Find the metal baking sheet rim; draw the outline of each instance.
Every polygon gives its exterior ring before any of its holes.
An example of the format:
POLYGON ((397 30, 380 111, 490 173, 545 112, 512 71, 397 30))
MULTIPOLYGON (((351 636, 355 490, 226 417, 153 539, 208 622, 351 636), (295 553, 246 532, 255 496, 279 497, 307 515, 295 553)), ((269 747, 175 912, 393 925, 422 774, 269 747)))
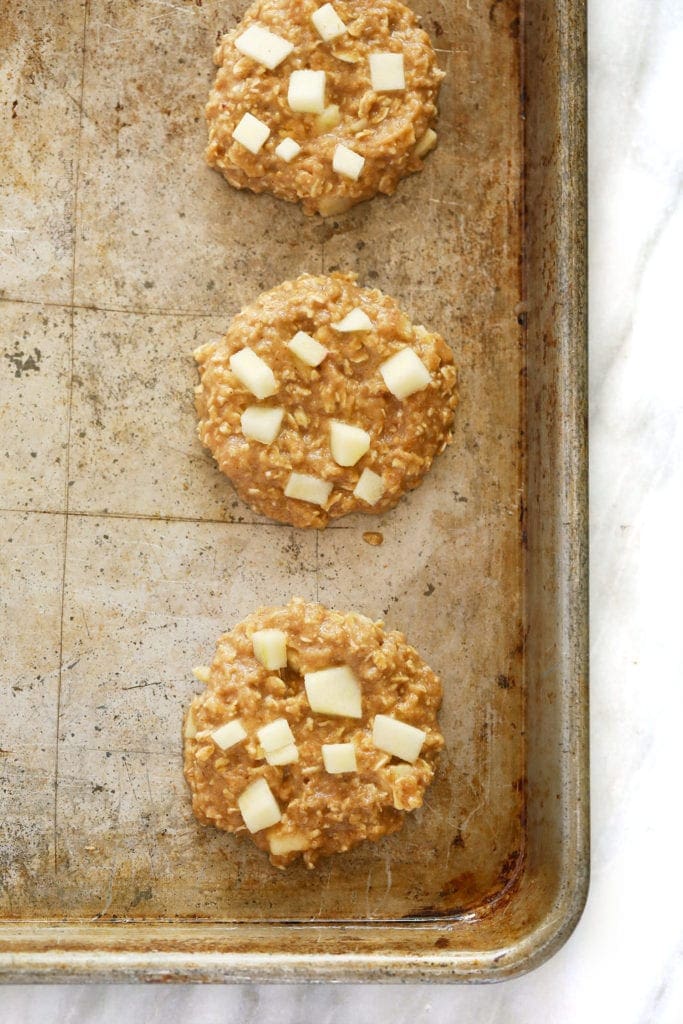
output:
MULTIPOLYGON (((586 240, 586 21, 584 0, 558 0, 550 15, 534 0, 524 4, 527 140, 531 139, 535 95, 530 82, 533 48, 544 43, 538 24, 551 19, 556 52, 542 54, 552 67, 556 85, 556 144, 541 170, 526 169, 528 185, 532 175, 546 174, 539 187, 552 193, 554 219, 547 238, 536 237, 545 262, 555 266, 552 301, 557 367, 554 421, 556 489, 562 500, 555 519, 554 573, 557 586, 549 616, 556 633, 554 676, 557 681, 556 804, 559 808, 561 840, 557 877, 534 877, 529 858, 514 890, 483 914, 426 921, 324 925, 281 923, 250 925, 160 922, 152 925, 123 921, 112 924, 5 923, 0 938, 0 979, 5 982, 76 981, 413 981, 496 981, 522 974, 546 961, 569 938, 584 909, 589 879, 588 729, 587 409, 586 240)), ((527 255, 533 276, 533 215, 527 205, 527 255)), ((533 296, 529 284, 529 331, 533 330, 533 296)), ((528 509, 530 546, 533 550, 533 512, 528 509)))

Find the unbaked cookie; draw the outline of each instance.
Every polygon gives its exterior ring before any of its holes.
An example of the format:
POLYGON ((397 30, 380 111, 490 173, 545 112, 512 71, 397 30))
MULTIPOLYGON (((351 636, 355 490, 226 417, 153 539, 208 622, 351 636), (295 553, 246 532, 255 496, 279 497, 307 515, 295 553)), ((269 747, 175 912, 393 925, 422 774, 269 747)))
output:
POLYGON ((393 507, 404 493, 418 485, 434 459, 450 442, 456 396, 456 373, 452 352, 441 336, 411 322, 392 299, 378 290, 359 288, 353 274, 304 275, 268 291, 234 318, 224 339, 203 346, 195 352, 201 381, 196 393, 200 437, 240 495, 256 512, 299 527, 324 527, 330 519, 356 511, 379 513, 393 507))
POLYGON ((192 792, 193 810, 200 822, 231 832, 249 832, 257 846, 269 853, 272 864, 283 868, 299 857, 311 868, 321 855, 346 851, 366 839, 375 841, 403 827, 404 813, 420 807, 443 742, 436 720, 441 698, 441 682, 399 631, 386 632, 380 623, 358 614, 341 613, 294 598, 286 607, 259 609, 219 640, 212 666, 195 670, 207 689, 191 703, 184 722, 185 775, 192 792))
POLYGON ((208 163, 219 170, 234 187, 272 193, 288 201, 300 201, 308 214, 336 215, 379 192, 391 195, 401 178, 422 168, 423 159, 436 143, 436 134, 430 126, 436 114, 436 99, 443 73, 438 67, 428 35, 418 27, 415 13, 397 0, 339 0, 321 5, 315 0, 255 0, 238 27, 222 37, 214 57, 219 68, 206 110, 209 127, 208 163))

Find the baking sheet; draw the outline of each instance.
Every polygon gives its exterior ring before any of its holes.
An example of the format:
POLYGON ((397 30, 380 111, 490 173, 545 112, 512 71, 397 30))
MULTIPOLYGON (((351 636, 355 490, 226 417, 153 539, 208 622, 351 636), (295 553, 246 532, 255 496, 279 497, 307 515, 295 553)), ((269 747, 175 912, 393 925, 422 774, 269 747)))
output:
MULTIPOLYGON (((114 947, 140 944, 139 972, 162 940, 177 952, 188 940, 172 929, 195 921, 192 943, 206 957, 199 975, 211 977, 210 955, 227 940, 209 926, 241 921, 240 956, 255 951, 248 937, 267 923, 429 921, 455 929, 503 908, 522 881, 529 839, 525 607, 528 597, 525 301, 522 294, 523 135, 518 4, 416 4, 447 72, 440 99, 439 149, 394 196, 363 205, 337 221, 309 220, 294 206, 233 190, 203 165, 203 104, 212 75, 211 54, 215 35, 238 21, 239 4, 70 1, 6 7, 2 27, 8 50, 2 79, 9 96, 5 156, 9 166, 2 216, 2 429, 7 455, 2 464, 3 648, 6 652, 0 734, 0 908, 8 950, 22 950, 22 927, 39 919, 60 941, 101 952, 98 971, 117 970, 114 947), (294 594, 379 617, 403 630, 445 682, 442 723, 448 745, 426 803, 396 836, 323 863, 312 873, 299 866, 279 873, 247 842, 198 826, 191 814, 181 770, 180 717, 196 686, 189 670, 211 657, 216 637, 260 603, 282 603, 294 594), (191 350, 224 331, 233 313, 261 290, 302 271, 349 269, 396 297, 411 316, 442 332, 456 352, 461 391, 454 442, 422 486, 383 517, 350 516, 319 534, 272 524, 244 507, 196 440, 191 350), (367 528, 383 532, 384 545, 370 548, 361 537, 367 528), (111 922, 135 929, 110 938, 111 922)), ((273 923, 268 954, 293 950, 299 940, 273 923)), ((340 963, 348 951, 332 923, 325 935, 340 963)), ((70 973, 85 970, 75 954, 61 963, 70 973)), ((436 948, 465 950, 463 938, 436 948)))

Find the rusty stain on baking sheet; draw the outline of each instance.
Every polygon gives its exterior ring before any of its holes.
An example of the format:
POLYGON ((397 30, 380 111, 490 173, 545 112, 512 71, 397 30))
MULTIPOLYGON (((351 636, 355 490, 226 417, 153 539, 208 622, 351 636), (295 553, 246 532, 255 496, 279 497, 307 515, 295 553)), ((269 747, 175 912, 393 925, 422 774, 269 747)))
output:
POLYGON ((40 350, 40 369, 3 361, 4 436, 2 538, 5 646, 13 651, 9 683, 0 690, 0 806, 6 859, 0 863, 0 964, 6 975, 30 978, 52 967, 87 976, 210 978, 271 974, 349 977, 500 975, 543 955, 575 919, 584 885, 585 811, 569 805, 582 791, 584 633, 582 403, 582 178, 573 194, 564 159, 580 170, 582 155, 557 134, 560 122, 582 132, 581 84, 566 69, 582 67, 582 10, 567 3, 525 6, 527 224, 523 234, 519 3, 446 5, 436 0, 417 5, 445 68, 438 149, 393 197, 364 204, 337 221, 309 220, 283 202, 234 192, 201 164, 206 132, 202 117, 216 32, 238 19, 240 6, 66 0, 0 16, 17 104, 2 123, 4 150, 12 164, 11 257, 0 264, 4 350, 25 360, 40 350), (276 872, 251 844, 201 827, 192 817, 181 770, 180 716, 196 688, 190 669, 210 658, 217 636, 260 603, 284 603, 293 594, 373 615, 402 630, 444 680, 443 728, 448 744, 425 804, 396 836, 323 863, 316 872, 276 872), (245 508, 198 444, 192 400, 194 347, 224 332, 231 314, 265 288, 305 270, 353 269, 451 341, 459 368, 461 397, 453 444, 419 488, 376 524, 363 515, 316 535, 270 523, 245 508), (558 266, 573 253, 569 285, 558 283, 558 266), (562 754, 569 725, 575 726, 573 759, 562 754), (541 929, 531 953, 522 949, 532 929, 541 929), (558 51, 560 35, 577 49, 573 55, 558 51), (559 104, 574 103, 572 118, 560 118, 559 104), (522 254, 527 260, 526 295, 521 286, 522 254), (556 495, 572 507, 558 516, 556 495), (19 429, 29 410, 31 437, 19 429))

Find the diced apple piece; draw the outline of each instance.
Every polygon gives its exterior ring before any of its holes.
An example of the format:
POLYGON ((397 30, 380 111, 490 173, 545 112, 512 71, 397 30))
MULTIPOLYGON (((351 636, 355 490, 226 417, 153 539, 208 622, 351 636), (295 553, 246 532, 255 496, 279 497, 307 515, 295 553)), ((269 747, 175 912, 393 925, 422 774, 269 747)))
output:
POLYGON ((332 129, 341 123, 341 113, 338 104, 329 104, 324 110, 316 119, 316 129, 318 133, 323 133, 332 129))
POLYGON ((270 70, 274 70, 284 59, 291 54, 294 48, 293 44, 259 25, 251 25, 235 42, 236 49, 241 53, 262 64, 270 70))
POLYGON ((301 147, 296 141, 289 137, 286 137, 276 146, 274 151, 276 155, 286 163, 290 163, 301 151, 301 147))
POLYGON ((338 717, 362 718, 360 682, 348 666, 340 666, 304 674, 304 683, 309 704, 313 712, 338 717))
POLYGON ((257 730, 257 736, 260 743, 266 753, 272 752, 294 743, 294 737, 288 722, 285 718, 279 718, 269 723, 257 730))
POLYGON ((319 211, 322 217, 328 217, 338 215, 345 212, 351 208, 353 204, 352 200, 348 197, 340 196, 324 196, 319 199, 318 206, 319 211))
POLYGON ((238 806, 245 824, 250 833, 255 833, 271 826, 280 821, 282 816, 276 800, 265 779, 260 777, 248 786, 238 798, 238 806))
POLYGON ((422 158, 428 154, 431 150, 435 148, 437 141, 437 134, 433 129, 428 128, 414 147, 413 153, 417 158, 422 158))
POLYGON ((337 38, 342 35, 347 31, 347 27, 338 15, 331 3, 326 3, 312 14, 311 20, 319 35, 325 42, 329 42, 337 38))
POLYGON ((254 155, 258 154, 270 134, 270 128, 264 123, 250 113, 245 113, 240 121, 232 132, 232 138, 244 147, 254 155))
POLYGON ((184 730, 184 737, 187 739, 194 739, 197 733, 197 728, 192 706, 190 706, 185 717, 184 730))
POLYGON ((379 714, 374 717, 373 730, 373 743, 378 749, 397 757, 406 762, 414 763, 418 757, 426 738, 426 733, 418 728, 386 715, 379 714))
POLYGON ((256 631, 252 634, 252 644, 255 657, 267 670, 276 670, 287 666, 287 655, 286 651, 287 635, 283 631, 276 629, 264 629, 256 631))
POLYGON ((254 406, 247 407, 241 415, 241 428, 244 436, 266 445, 271 443, 279 435, 284 414, 284 409, 280 407, 254 406))
POLYGON ((312 367, 317 367, 324 360, 328 353, 327 349, 315 339, 303 331, 298 331, 294 336, 287 344, 287 346, 293 354, 303 362, 312 367))
POLYGON ((211 670, 210 666, 197 666, 192 671, 193 674, 198 681, 206 684, 210 680, 211 670))
POLYGON ((364 429, 333 419, 330 423, 330 446, 332 457, 339 466, 348 467, 355 465, 359 460, 370 449, 371 437, 364 429))
POLYGON ((420 358, 411 348, 406 346, 379 366, 380 372, 389 391, 400 400, 404 399, 428 386, 432 379, 429 371, 420 358))
POLYGON ((353 743, 322 744, 321 748, 324 766, 326 771, 331 774, 337 774, 357 771, 357 767, 355 747, 353 743))
POLYGON ((304 833, 294 832, 295 833, 273 834, 268 837, 270 850, 273 855, 284 855, 291 852, 302 851, 308 849, 310 845, 310 837, 304 833))
POLYGON ((369 58, 372 89, 376 92, 389 92, 405 90, 406 85, 405 80, 403 53, 372 53, 369 58))
POLYGON ((231 370, 241 383, 253 394, 261 400, 271 396, 277 392, 279 387, 271 369, 254 351, 248 348, 244 348, 231 356, 229 361, 231 370))
POLYGON ((286 497, 304 501, 321 506, 325 505, 333 488, 333 484, 311 475, 292 472, 290 476, 284 492, 286 497))
POLYGON ((268 764, 275 766, 282 766, 297 762, 299 758, 298 747, 292 743, 273 751, 266 752, 266 760, 268 764))
POLYGON ((362 472, 353 492, 354 496, 372 506, 376 504, 384 494, 385 488, 383 478, 366 467, 362 472))
POLYGON ((247 733, 239 719, 235 719, 219 727, 209 735, 214 744, 224 751, 229 749, 233 746, 247 738, 247 733))
POLYGON ((363 309, 355 307, 341 321, 331 324, 332 328, 341 333, 347 333, 373 330, 373 323, 363 309))
POLYGON ((325 108, 325 95, 326 73, 321 70, 301 69, 292 72, 290 76, 287 101, 290 108, 293 112, 321 114, 325 108))
POLYGON ((364 157, 342 144, 338 144, 335 149, 333 157, 333 170, 337 173, 354 181, 357 181, 362 171, 365 161, 364 157))

